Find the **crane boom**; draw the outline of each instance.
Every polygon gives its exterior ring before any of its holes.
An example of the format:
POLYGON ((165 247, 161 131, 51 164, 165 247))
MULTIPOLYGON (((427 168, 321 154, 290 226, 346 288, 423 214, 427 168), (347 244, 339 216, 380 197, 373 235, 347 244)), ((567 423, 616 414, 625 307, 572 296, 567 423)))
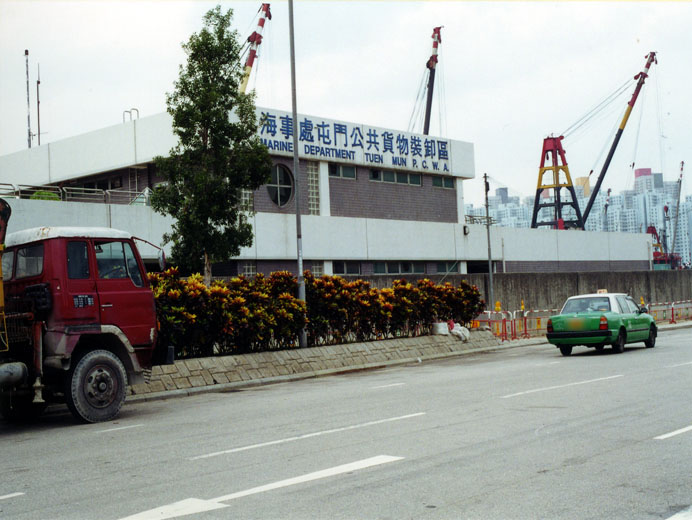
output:
POLYGON ((632 110, 650 69, 651 63, 657 63, 656 57, 656 53, 652 51, 646 56, 647 60, 644 69, 634 77, 639 80, 638 81, 633 94, 628 104, 624 115, 608 154, 586 207, 583 213, 583 221, 585 225, 594 202, 598 194, 606 172, 608 168, 619 142, 632 110))
POLYGON ((427 95, 425 116, 423 134, 428 136, 429 130, 431 113, 433 94, 435 75, 436 67, 438 60, 438 46, 441 41, 441 26, 433 29, 432 37, 433 41, 432 53, 425 66, 430 70, 427 88, 427 95))
POLYGON ((250 49, 246 63, 244 73, 239 91, 244 94, 246 90, 254 61, 257 56, 257 50, 262 41, 262 34, 266 19, 272 20, 271 19, 270 3, 263 3, 260 8, 261 14, 258 21, 257 30, 252 33, 248 38, 248 42, 251 44, 250 49))

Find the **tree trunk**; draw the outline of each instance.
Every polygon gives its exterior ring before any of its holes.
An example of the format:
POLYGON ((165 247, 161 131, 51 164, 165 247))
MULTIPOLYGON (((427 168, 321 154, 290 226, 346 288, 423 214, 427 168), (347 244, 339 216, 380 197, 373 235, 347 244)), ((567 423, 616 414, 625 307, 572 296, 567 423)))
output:
POLYGON ((212 275, 212 268, 210 259, 206 251, 204 253, 204 277, 203 281, 206 286, 209 287, 211 283, 212 275))

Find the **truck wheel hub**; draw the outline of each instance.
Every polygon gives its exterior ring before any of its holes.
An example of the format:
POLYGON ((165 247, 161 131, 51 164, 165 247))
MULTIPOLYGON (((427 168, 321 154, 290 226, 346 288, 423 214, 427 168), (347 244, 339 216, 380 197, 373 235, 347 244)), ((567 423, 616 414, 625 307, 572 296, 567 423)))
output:
POLYGON ((85 389, 86 396, 92 406, 101 407, 107 406, 113 401, 117 388, 117 383, 108 369, 102 366, 98 366, 93 368, 87 375, 85 389))

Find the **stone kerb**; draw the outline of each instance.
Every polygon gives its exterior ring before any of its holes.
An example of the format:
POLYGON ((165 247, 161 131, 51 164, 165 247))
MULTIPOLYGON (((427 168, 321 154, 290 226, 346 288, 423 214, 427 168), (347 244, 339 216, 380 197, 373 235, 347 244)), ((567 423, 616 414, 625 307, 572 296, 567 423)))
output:
POLYGON ((172 365, 153 366, 150 383, 131 385, 128 399, 166 398, 167 394, 173 395, 205 391, 213 391, 242 386, 283 381, 386 366, 453 356, 469 351, 499 346, 500 341, 488 331, 472 331, 469 342, 463 342, 453 336, 426 336, 411 338, 404 338, 339 345, 196 359, 178 360, 172 365))

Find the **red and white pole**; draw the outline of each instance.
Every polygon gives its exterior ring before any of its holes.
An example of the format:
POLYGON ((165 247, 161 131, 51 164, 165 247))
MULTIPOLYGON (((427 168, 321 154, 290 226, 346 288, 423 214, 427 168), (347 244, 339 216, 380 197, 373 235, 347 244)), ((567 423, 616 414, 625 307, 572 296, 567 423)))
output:
POLYGON ((240 90, 241 93, 245 93, 254 61, 257 56, 257 50, 262 41, 262 34, 266 19, 271 20, 270 3, 263 3, 260 9, 261 13, 258 22, 257 30, 250 35, 247 41, 251 44, 247 60, 245 66, 244 75, 241 83, 240 90))

